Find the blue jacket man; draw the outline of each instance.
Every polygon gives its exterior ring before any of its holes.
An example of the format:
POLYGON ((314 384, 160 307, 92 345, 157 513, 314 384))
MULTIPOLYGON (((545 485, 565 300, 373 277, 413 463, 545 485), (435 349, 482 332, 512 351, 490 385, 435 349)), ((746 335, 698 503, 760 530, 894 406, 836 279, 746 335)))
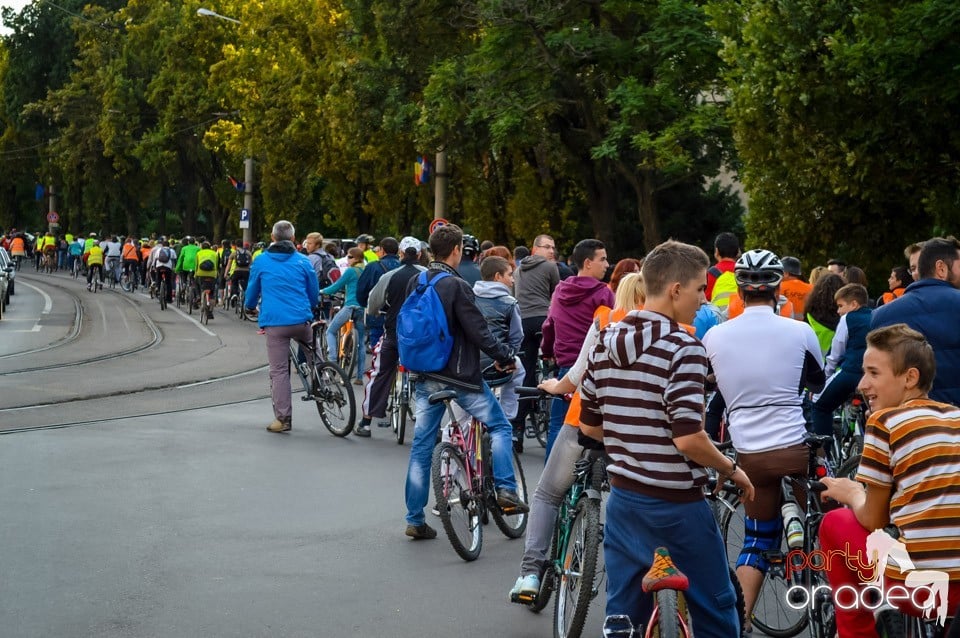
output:
MULTIPOLYGON (((254 310, 259 300, 261 308, 258 321, 266 336, 271 390, 275 419, 267 428, 270 432, 288 432, 292 425, 291 389, 288 362, 290 338, 303 343, 311 343, 313 334, 310 325, 313 318, 313 309, 319 302, 319 284, 313 268, 308 258, 297 251, 294 242, 294 227, 289 221, 281 220, 274 225, 272 233, 273 242, 252 264, 244 303, 248 310, 254 310)), ((306 355, 308 364, 312 364, 308 351, 301 349, 306 355)))
MULTIPOLYGON (((371 262, 364 268, 357 285, 357 301, 364 309, 368 305, 370 293, 384 274, 401 266, 399 255, 399 243, 394 237, 385 237, 380 243, 381 255, 377 261, 371 262)), ((368 331, 370 348, 374 348, 379 341, 383 334, 383 317, 378 314, 366 315, 365 324, 368 331)))
POLYGON ((931 399, 960 406, 960 298, 960 250, 960 243, 955 239, 934 238, 924 243, 918 262, 919 280, 909 285, 901 297, 876 309, 872 314, 871 329, 903 323, 923 334, 934 350, 936 362, 936 373, 930 395, 931 399))

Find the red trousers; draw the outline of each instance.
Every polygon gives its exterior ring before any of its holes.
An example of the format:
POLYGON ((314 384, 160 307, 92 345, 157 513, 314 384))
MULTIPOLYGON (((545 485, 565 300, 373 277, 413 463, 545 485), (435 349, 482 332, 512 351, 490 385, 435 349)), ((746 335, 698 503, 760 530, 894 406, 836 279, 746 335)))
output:
MULTIPOLYGON (((866 542, 870 532, 858 522, 852 510, 844 507, 827 513, 821 524, 819 534, 821 550, 828 556, 834 556, 827 564, 827 573, 830 586, 834 594, 837 629, 840 638, 878 638, 873 611, 862 605, 855 605, 853 590, 860 592, 864 589, 863 580, 873 578, 874 572, 867 561, 866 542), (852 560, 839 559, 840 553, 852 560), (844 591, 839 591, 842 586, 847 586, 844 591), (853 607, 843 610, 842 606, 853 607)), ((903 587, 904 582, 885 577, 883 583, 885 599, 894 604, 901 612, 917 616, 923 615, 921 610, 913 606, 910 600, 897 600, 898 596, 886 597, 893 586, 903 587)), ((951 615, 960 603, 960 582, 950 581, 947 612, 951 615)), ((924 594, 919 594, 917 602, 923 602, 924 594)), ((870 606, 876 606, 875 600, 870 606)))

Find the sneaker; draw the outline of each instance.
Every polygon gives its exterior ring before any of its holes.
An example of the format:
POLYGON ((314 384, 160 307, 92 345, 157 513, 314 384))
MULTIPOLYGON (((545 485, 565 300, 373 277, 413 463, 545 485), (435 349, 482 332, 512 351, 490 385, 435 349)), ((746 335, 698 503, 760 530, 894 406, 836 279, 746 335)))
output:
POLYGON ((512 514, 520 514, 529 512, 529 506, 521 500, 515 491, 504 489, 506 488, 498 488, 496 491, 498 505, 503 509, 505 513, 512 514))
POLYGON ((509 594, 509 600, 514 603, 527 604, 533 603, 540 590, 540 579, 538 575, 533 574, 519 577, 509 594))
POLYGON ((440 516, 440 512, 438 508, 435 506, 431 509, 431 513, 435 516, 439 517, 440 516))
POLYGON ((437 535, 437 532, 427 524, 423 522, 423 524, 416 526, 408 524, 405 531, 405 535, 414 539, 415 540, 424 540, 435 539, 437 535))
POLYGON ((361 379, 354 379, 353 382, 354 385, 361 386, 363 385, 363 380, 361 379))
POLYGON ((392 425, 389 421, 381 420, 382 421, 378 421, 377 426, 379 428, 388 428, 392 427, 392 425))
POLYGON ((286 422, 275 419, 266 429, 271 432, 279 433, 291 431, 292 427, 291 422, 286 422))
POLYGON ((90 291, 92 290, 92 286, 91 284, 87 284, 86 290, 90 291))
POLYGON ((361 424, 355 428, 354 433, 357 436, 364 438, 368 438, 371 436, 371 432, 369 426, 361 424))

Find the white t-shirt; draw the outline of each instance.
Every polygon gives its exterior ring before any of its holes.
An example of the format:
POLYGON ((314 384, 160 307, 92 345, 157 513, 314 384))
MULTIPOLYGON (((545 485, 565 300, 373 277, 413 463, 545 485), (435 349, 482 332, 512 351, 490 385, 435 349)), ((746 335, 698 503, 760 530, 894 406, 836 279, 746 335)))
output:
POLYGON ((704 336, 703 341, 721 393, 726 401, 728 427, 734 447, 740 452, 759 452, 787 447, 801 443, 807 434, 802 407, 802 393, 807 370, 823 368, 822 355, 816 335, 808 324, 775 314, 770 306, 750 306, 739 316, 713 328, 704 336))

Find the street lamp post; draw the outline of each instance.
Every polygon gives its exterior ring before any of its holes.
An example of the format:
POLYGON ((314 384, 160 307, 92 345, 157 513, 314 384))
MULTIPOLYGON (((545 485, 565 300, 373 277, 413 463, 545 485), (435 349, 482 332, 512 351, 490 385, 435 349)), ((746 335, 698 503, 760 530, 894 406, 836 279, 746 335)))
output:
MULTIPOLYGON (((246 212, 246 219, 241 220, 243 243, 252 244, 253 213, 254 203, 254 161, 252 157, 247 157, 244 161, 245 172, 244 175, 244 192, 243 207, 246 212)), ((211 17, 231 22, 237 24, 241 24, 240 20, 214 12, 214 11, 202 7, 197 9, 197 15, 203 17, 211 17)))

